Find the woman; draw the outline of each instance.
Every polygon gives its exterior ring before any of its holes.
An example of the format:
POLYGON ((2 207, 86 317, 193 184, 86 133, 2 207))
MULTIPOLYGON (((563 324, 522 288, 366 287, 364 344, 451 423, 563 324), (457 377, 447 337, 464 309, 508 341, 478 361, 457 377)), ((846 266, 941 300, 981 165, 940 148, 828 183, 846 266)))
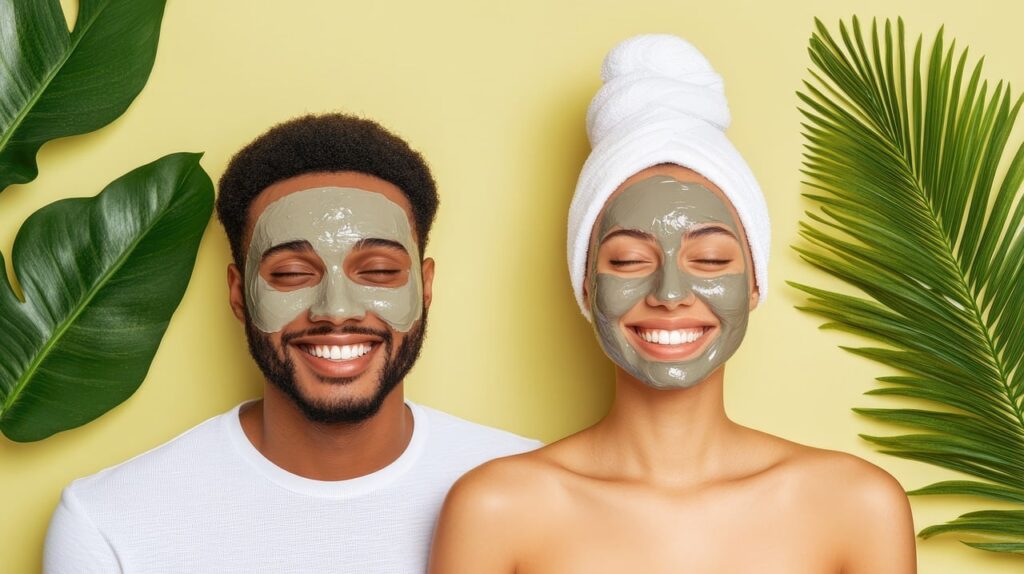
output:
POLYGON ((569 218, 569 265, 580 309, 591 320, 603 348, 616 365, 616 396, 610 411, 598 424, 539 450, 489 463, 463 476, 448 496, 435 537, 430 569, 434 574, 491 573, 711 572, 905 574, 915 572, 914 538, 909 507, 900 485, 881 469, 850 455, 807 447, 729 421, 723 406, 724 365, 742 341, 749 313, 765 297, 769 232, 765 201, 748 167, 723 133, 730 120, 720 79, 698 50, 673 36, 640 36, 618 45, 604 61, 604 84, 588 111, 588 132, 594 148, 580 177, 569 218))

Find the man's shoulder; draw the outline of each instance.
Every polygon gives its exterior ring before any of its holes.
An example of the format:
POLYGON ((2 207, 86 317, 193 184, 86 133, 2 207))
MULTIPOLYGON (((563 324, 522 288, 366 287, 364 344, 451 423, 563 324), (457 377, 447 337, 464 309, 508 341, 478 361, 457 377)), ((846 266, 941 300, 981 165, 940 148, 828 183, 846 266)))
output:
POLYGON ((452 448, 464 452, 477 452, 486 456, 486 460, 531 451, 543 445, 540 441, 518 435, 508 431, 463 419, 457 416, 424 405, 416 404, 412 407, 418 409, 427 417, 432 442, 440 448, 452 448))
POLYGON ((175 480, 184 480, 190 475, 194 479, 196 470, 208 465, 212 461, 224 458, 225 449, 230 448, 230 439, 225 431, 224 418, 234 413, 234 409, 205 420, 164 443, 120 463, 74 481, 65 489, 79 500, 101 502, 112 497, 137 495, 141 490, 167 488, 175 480))

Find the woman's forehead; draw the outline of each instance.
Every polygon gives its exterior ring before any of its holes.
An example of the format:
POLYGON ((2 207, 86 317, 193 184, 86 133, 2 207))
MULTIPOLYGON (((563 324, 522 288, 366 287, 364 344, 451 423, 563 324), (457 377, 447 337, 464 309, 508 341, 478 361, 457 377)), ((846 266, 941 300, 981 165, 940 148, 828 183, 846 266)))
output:
POLYGON ((713 223, 721 224, 738 233, 739 226, 734 213, 724 198, 698 182, 682 182, 668 176, 653 176, 627 186, 621 194, 612 198, 606 206, 599 224, 601 238, 614 228, 637 229, 656 235, 676 236, 691 231, 698 226, 713 223))

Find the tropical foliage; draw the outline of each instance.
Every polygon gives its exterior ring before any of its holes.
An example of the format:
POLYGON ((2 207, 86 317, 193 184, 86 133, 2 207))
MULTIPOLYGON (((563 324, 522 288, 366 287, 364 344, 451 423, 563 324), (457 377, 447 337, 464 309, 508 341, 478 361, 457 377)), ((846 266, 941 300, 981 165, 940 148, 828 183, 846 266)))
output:
MULTIPOLYGON (((199 242, 212 210, 212 182, 199 165, 199 154, 173 154, 120 177, 94 198, 60 200, 39 210, 21 227, 14 243, 12 262, 23 300, 5 274, 4 258, 0 254, 0 431, 15 441, 37 440, 90 421, 129 397, 144 379, 162 337, 189 281, 199 242)), ((69 34, 58 0, 0 0, 0 191, 12 183, 25 183, 36 176, 35 154, 45 141, 100 128, 120 115, 144 86, 154 60, 164 0, 82 0, 75 29, 69 34)))
POLYGON ((851 25, 839 24, 839 42, 819 20, 808 49, 814 66, 800 96, 806 147, 804 171, 814 192, 806 194, 819 207, 800 225, 805 244, 796 248, 804 260, 860 290, 856 296, 790 283, 809 295, 804 309, 828 319, 824 326, 856 333, 880 345, 847 350, 897 370, 899 374, 877 378, 883 384, 867 393, 903 400, 904 408, 854 409, 860 414, 913 429, 913 434, 865 437, 886 453, 947 468, 967 475, 963 480, 942 481, 908 493, 914 495, 966 495, 999 502, 996 509, 979 510, 922 530, 921 537, 950 532, 969 535, 967 544, 984 550, 1024 554, 1024 367, 1024 243, 1021 186, 1024 175, 1024 147, 1008 149, 1008 140, 1022 103, 1001 81, 994 86, 982 79, 982 61, 970 65, 967 51, 946 43, 941 29, 926 56, 920 36, 908 58, 903 21, 872 24, 868 34, 854 18, 851 25))
POLYGON ((90 132, 106 125, 121 115, 145 85, 154 62, 165 0, 80 0, 75 28, 69 32, 59 0, 0 0, 0 159, 0 193, 12 183, 26 183, 35 178, 37 171, 35 155, 43 143, 56 138, 90 132))
POLYGON ((199 154, 175 154, 136 169, 115 181, 94 198, 67 199, 48 205, 31 216, 20 229, 13 249, 13 266, 26 300, 20 303, 5 278, 0 283, 0 429, 13 440, 36 440, 92 420, 130 396, 143 380, 168 323, 187 286, 201 237, 212 210, 213 187, 209 176, 198 166, 199 154))

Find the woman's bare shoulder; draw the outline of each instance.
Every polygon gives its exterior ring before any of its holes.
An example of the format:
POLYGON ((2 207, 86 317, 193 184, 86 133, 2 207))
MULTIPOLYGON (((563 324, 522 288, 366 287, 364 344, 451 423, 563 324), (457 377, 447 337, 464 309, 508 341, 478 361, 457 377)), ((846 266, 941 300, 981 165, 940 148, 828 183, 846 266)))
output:
POLYGON ((780 455, 770 471, 772 483, 785 493, 786 507, 803 516, 808 522, 828 529, 846 548, 845 554, 859 560, 885 559, 908 567, 914 561, 914 531, 908 498, 901 484, 888 472, 876 465, 852 454, 807 446, 772 436, 780 455))
POLYGON ((530 506, 540 503, 543 498, 555 497, 564 486, 566 470, 559 458, 558 454, 562 447, 558 442, 533 451, 492 460, 468 472, 456 482, 449 494, 449 500, 454 502, 461 501, 478 509, 507 512, 522 508, 524 503, 530 506))
POLYGON ((846 501, 850 507, 867 511, 878 505, 887 506, 906 501, 906 496, 900 483, 885 470, 872 463, 849 453, 807 446, 782 439, 776 439, 785 442, 777 469, 787 478, 799 484, 806 493, 817 499, 826 499, 833 502, 846 501))
POLYGON ((512 572, 521 553, 536 546, 543 534, 538 517, 549 518, 557 511, 560 492, 564 492, 557 460, 551 457, 550 446, 535 451, 493 460, 468 472, 453 485, 444 503, 435 535, 431 557, 431 572, 469 571, 512 572), (495 545, 494 540, 501 540, 501 545, 495 545))

